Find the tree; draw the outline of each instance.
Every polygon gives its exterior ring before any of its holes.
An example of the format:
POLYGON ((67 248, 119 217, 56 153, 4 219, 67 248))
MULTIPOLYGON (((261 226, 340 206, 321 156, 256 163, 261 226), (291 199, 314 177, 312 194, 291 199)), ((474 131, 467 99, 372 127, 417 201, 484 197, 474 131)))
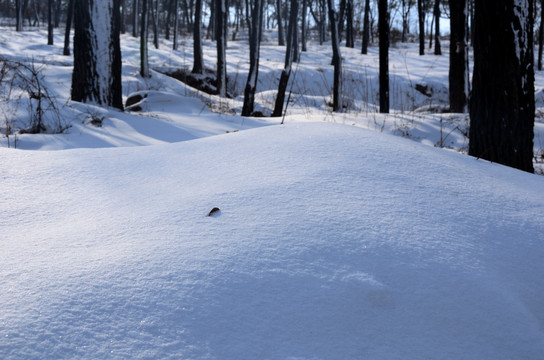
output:
POLYGON ((435 0, 434 7, 434 12, 433 10, 435 21, 435 49, 434 54, 437 55, 442 55, 441 49, 440 38, 440 18, 441 14, 440 9, 440 0, 435 0))
POLYGON ((354 28, 353 24, 354 10, 353 0, 348 0, 346 4, 346 47, 353 48, 354 48, 354 28))
POLYGON ((424 3, 423 5, 424 0, 417 0, 418 12, 419 34, 419 55, 424 55, 425 53, 425 18, 424 3))
POLYGON ((450 10, 450 56, 449 79, 449 89, 450 111, 457 113, 464 113, 467 111, 468 89, 468 59, 467 42, 468 42, 466 30, 467 22, 467 0, 449 0, 450 10))
POLYGON ((80 0, 74 10, 74 65, 72 79, 71 96, 72 100, 87 103, 95 103, 122 109, 121 61, 120 38, 119 40, 120 11, 119 0, 80 0))
POLYGON ((488 0, 475 0, 474 57, 473 87, 470 104, 470 126, 469 155, 482 158, 526 171, 532 172, 535 104, 534 99, 533 18, 533 0, 504 1, 488 0))
POLYGON ((15 4, 16 16, 16 31, 19 32, 23 31, 23 24, 24 20, 23 15, 24 1, 22 0, 16 0, 15 4))
POLYGON ((70 39, 71 27, 74 9, 75 0, 69 0, 67 10, 66 18, 65 37, 64 42, 63 55, 68 56, 70 55, 70 39))
POLYGON ((378 21, 379 43, 379 60, 380 106, 380 113, 389 113, 389 34, 389 17, 388 0, 379 0, 378 7, 379 5, 378 14, 379 18, 378 21))
POLYGON ((414 0, 402 0, 401 6, 402 24, 402 29, 401 42, 406 42, 406 35, 408 34, 409 30, 409 26, 410 10, 414 3, 414 0))
POLYGON ((262 30, 262 21, 264 4, 263 0, 253 0, 252 14, 250 24, 249 40, 250 50, 250 68, 244 92, 244 99, 242 112, 242 116, 250 116, 254 110, 254 103, 256 87, 257 86, 259 62, 260 48, 260 42, 262 30))
POLYGON ((292 69, 292 65, 294 52, 293 49, 296 45, 294 42, 297 23, 298 11, 298 0, 291 0, 291 5, 289 23, 287 37, 287 42, 285 59, 284 68, 281 74, 278 89, 275 105, 272 115, 272 117, 280 117, 283 113, 283 107, 285 99, 285 94, 292 69))
POLYGON ((202 20, 202 0, 196 0, 195 7, 194 17, 194 21, 193 26, 194 26, 193 35, 193 62, 193 66, 192 73, 198 74, 202 74, 204 69, 203 53, 202 46, 201 34, 202 20))
MULTIPOLYGON (((173 40, 173 50, 177 50, 178 48, 178 44, 179 22, 179 0, 173 0, 174 6, 174 19, 173 40)), ((201 41, 200 36, 200 27, 201 23, 199 19, 198 25, 199 25, 198 33, 199 37, 198 41, 201 41)), ((200 5, 202 0, 197 0, 198 3, 200 1, 200 5)), ((195 12, 195 17, 197 16, 195 12)))
POLYGON ((365 8, 364 12, 363 29, 362 50, 362 54, 367 54, 368 50, 369 37, 370 33, 370 23, 369 19, 370 15, 370 0, 365 0, 365 8))
POLYGON ((539 29, 539 41, 538 60, 538 70, 540 71, 543 69, 542 64, 543 55, 544 37, 544 0, 539 1, 541 5, 540 7, 540 11, 541 19, 539 29))
POLYGON ((139 25, 138 27, 139 13, 139 9, 138 11, 139 5, 139 0, 133 0, 133 4, 132 8, 133 14, 132 12, 133 18, 133 28, 132 35, 133 37, 137 37, 138 35, 138 31, 139 25))
POLYGON ((227 84, 226 61, 227 31, 227 7, 226 0, 214 0, 216 4, 215 8, 216 26, 217 61, 217 91, 219 96, 226 97, 227 93, 227 84))
POLYGON ((307 21, 306 17, 307 17, 308 0, 302 0, 302 7, 301 34, 302 52, 306 52, 307 50, 307 21))
POLYGON ((142 0, 142 9, 140 29, 140 72, 141 76, 145 78, 150 77, 148 57, 148 10, 149 0, 142 0))
POLYGON ((334 66, 333 97, 333 111, 339 111, 343 108, 342 99, 342 62, 341 58, 339 33, 338 28, 338 15, 335 10, 333 0, 327 0, 328 5, 329 19, 331 26, 332 49, 333 51, 332 65, 334 66))
POLYGON ((282 5, 281 0, 276 0, 276 12, 278 31, 278 45, 280 46, 284 46, 285 42, 283 33, 282 14, 282 5))
POLYGON ((48 45, 52 45, 54 44, 53 23, 53 0, 48 0, 48 45))

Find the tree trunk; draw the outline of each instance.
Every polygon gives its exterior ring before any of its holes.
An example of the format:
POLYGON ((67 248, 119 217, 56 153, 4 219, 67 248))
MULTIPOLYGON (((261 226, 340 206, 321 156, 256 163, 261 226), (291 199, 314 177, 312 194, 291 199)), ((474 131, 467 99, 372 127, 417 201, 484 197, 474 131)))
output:
POLYGON ((250 34, 250 54, 250 68, 244 92, 244 100, 242 112, 242 116, 250 116, 254 111, 254 103, 258 77, 259 60, 260 50, 260 41, 262 29, 263 5, 264 5, 263 0, 254 0, 251 23, 250 34))
POLYGON ((150 77, 149 65, 148 58, 148 10, 149 0, 142 0, 142 8, 140 32, 140 73, 142 77, 146 78, 150 77))
POLYGON ((139 22, 139 6, 138 8, 139 2, 141 0, 133 0, 133 9, 132 7, 133 13, 133 29, 132 33, 133 37, 137 37, 138 36, 139 22))
POLYGON ((193 38, 194 62, 193 66, 192 73, 198 74, 202 74, 204 69, 203 53, 202 46, 201 34, 202 10, 202 0, 196 0, 195 11, 194 18, 195 16, 194 25, 193 38))
POLYGON ((303 0, 302 15, 301 37, 302 48, 302 52, 306 52, 307 50, 307 13, 308 9, 307 8, 308 3, 307 5, 308 0, 303 0))
POLYGON ((434 54, 437 55, 442 55, 441 49, 440 36, 440 14, 441 16, 440 7, 440 0, 435 0, 434 8, 435 28, 435 49, 434 54))
POLYGON ((478 158, 482 158, 533 173, 533 149, 535 108, 534 95, 533 40, 533 0, 503 1, 475 0, 474 65, 473 86, 470 107, 470 131, 469 154, 478 158))
POLYGON ((541 13, 541 20, 539 30, 539 40, 538 61, 538 71, 542 71, 543 46, 544 44, 544 0, 540 0, 541 5, 541 9, 540 7, 541 13))
POLYGON ((340 47, 340 41, 338 31, 338 15, 335 10, 333 0, 327 0, 328 3, 329 21, 331 25, 331 32, 333 56, 332 63, 334 67, 333 96, 333 111, 341 111, 343 106, 342 101, 342 65, 340 47))
POLYGON ((450 41, 450 56, 449 79, 449 89, 450 111, 456 113, 467 113, 468 89, 468 73, 467 64, 468 56, 466 27, 467 21, 466 13, 468 0, 449 0, 450 10, 450 28, 451 32, 450 41))
POLYGON ((74 6, 75 0, 69 0, 67 9, 66 20, 65 36, 63 53, 66 57, 70 55, 70 41, 71 27, 73 14, 74 10, 74 6))
POLYGON ((16 0, 15 7, 16 5, 16 31, 19 32, 23 31, 23 24, 24 20, 23 15, 23 10, 24 4, 23 0, 16 0))
POLYGON ((78 5, 74 9, 74 26, 75 30, 74 41, 74 65, 72 79, 71 96, 73 101, 97 104, 116 107, 122 110, 121 65, 121 54, 119 36, 120 9, 118 0, 79 0, 78 5), (97 19, 107 19, 101 22, 97 19))
POLYGON ((126 32, 126 8, 125 1, 127 0, 121 0, 120 4, 121 8, 121 13, 120 17, 121 21, 120 26, 120 32, 121 34, 125 34, 126 32))
POLYGON ((423 1, 425 0, 417 0, 418 12, 419 34, 419 55, 425 55, 425 15, 423 5, 423 1))
POLYGON ((353 0, 348 0, 346 6, 346 47, 350 48, 354 48, 354 35, 353 18, 354 14, 353 13, 353 0))
POLYGON ((281 75, 274 109, 271 117, 279 117, 283 115, 283 107, 285 100, 285 95, 289 79, 292 69, 294 41, 298 14, 298 0, 291 0, 291 5, 289 23, 287 38, 287 42, 285 60, 284 68, 281 75))
POLYGON ((379 16, 378 22, 379 42, 379 63, 380 71, 379 69, 380 95, 380 113, 389 113, 389 45, 389 13, 387 0, 379 0, 378 6, 379 16))
POLYGON ((226 97, 227 95, 226 53, 227 40, 226 27, 227 13, 226 0, 214 0, 216 4, 215 14, 216 18, 216 30, 217 52, 217 92, 220 97, 226 97))
MULTIPOLYGON (((179 23, 179 0, 173 0, 174 2, 174 18, 173 39, 173 50, 178 50, 178 43, 179 23)), ((200 1, 202 0, 197 0, 200 1)), ((199 24, 200 26, 200 21, 199 24)))
POLYGON ((152 1, 154 0, 150 0, 153 29, 153 42, 155 49, 159 49, 159 41, 158 16, 159 18, 158 9, 158 0, 152 1))
POLYGON ((282 14, 282 7, 281 0, 276 0, 276 13, 277 17, 278 33, 278 45, 280 46, 284 46, 285 42, 283 33, 282 14))
POLYGON ((369 21, 370 15, 370 0, 366 0, 365 3, 364 17, 363 24, 363 34, 362 45, 362 49, 361 53, 366 55, 368 52, 368 47, 370 35, 370 19, 369 21))
POLYGON ((54 43, 53 24, 53 0, 48 0, 48 45, 53 45, 54 43))

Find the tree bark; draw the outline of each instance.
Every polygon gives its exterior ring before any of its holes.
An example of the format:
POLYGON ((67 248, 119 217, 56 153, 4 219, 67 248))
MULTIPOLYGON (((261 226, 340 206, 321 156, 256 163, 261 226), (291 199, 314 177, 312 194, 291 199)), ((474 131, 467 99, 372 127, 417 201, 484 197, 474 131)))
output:
POLYGON ((255 94, 257 85, 259 65, 260 43, 262 28, 263 6, 264 5, 263 0, 253 0, 253 6, 249 41, 250 43, 250 67, 244 93, 244 100, 242 112, 242 116, 250 116, 254 111, 255 94))
MULTIPOLYGON (((174 4, 174 18, 173 39, 173 50, 178 50, 178 43, 179 23, 179 0, 173 0, 174 4)), ((197 0, 200 1, 202 0, 197 0)))
POLYGON ((332 48, 333 52, 332 64, 334 67, 333 96, 333 111, 341 111, 343 106, 342 101, 342 65, 338 29, 338 14, 335 10, 333 0, 327 0, 328 6, 329 20, 331 27, 332 48))
POLYGON ((366 55, 368 52, 368 48, 370 31, 369 26, 370 28, 370 0, 366 0, 365 3, 364 17, 363 24, 363 32, 362 45, 362 49, 361 53, 366 55))
POLYGON ((348 0, 346 6, 346 39, 345 43, 346 47, 350 48, 354 48, 354 37, 353 16, 354 16, 353 11, 353 0, 348 0))
POLYGON ((202 74, 204 69, 203 53, 202 46, 201 34, 202 22, 202 0, 196 0, 194 18, 195 16, 194 25, 193 38, 194 62, 193 66, 192 73, 198 74, 202 74))
POLYGON ((540 10, 541 20, 539 30, 539 41, 538 60, 538 70, 542 72, 543 45, 544 47, 544 0, 540 0, 541 5, 540 10))
POLYGON ((68 56, 70 55, 70 41, 71 27, 73 14, 74 10, 74 6, 75 0, 69 0, 67 9, 66 20, 65 36, 64 43, 63 55, 68 56))
POLYGON ((142 9, 140 29, 140 73, 142 77, 146 78, 150 77, 149 65, 148 58, 148 10, 149 0, 142 0, 142 9))
POLYGON ((285 60, 284 68, 281 74, 274 110, 271 117, 279 117, 283 115, 283 108, 285 100, 285 95, 290 75, 292 70, 293 54, 293 50, 295 34, 297 24, 298 10, 298 0, 291 0, 291 6, 287 38, 287 42, 285 60))
POLYGON ((467 113, 468 89, 468 68, 467 70, 468 56, 466 27, 467 23, 467 0, 449 0, 450 10, 450 28, 451 32, 450 41, 450 56, 449 79, 449 89, 450 111, 456 113, 467 113))
POLYGON ((284 46, 285 42, 283 32, 282 10, 282 7, 281 0, 276 0, 276 11, 278 30, 278 45, 280 46, 284 46))
POLYGON ((379 40, 379 62, 380 104, 380 113, 389 113, 389 35, 389 20, 388 0, 379 0, 378 6, 379 16, 378 22, 379 40))
POLYGON ((217 59, 217 92, 220 97, 226 97, 227 95, 226 53, 227 40, 226 27, 227 13, 226 4, 226 0, 215 0, 216 4, 215 10, 216 24, 217 59))
POLYGON ((53 45, 54 43, 53 24, 53 0, 48 0, 48 45, 53 45))
POLYGON ((133 0, 133 5, 132 9, 133 13, 133 29, 132 33, 133 37, 137 37, 139 33, 138 31, 139 29, 139 3, 140 0, 133 0))
POLYGON ((425 14, 424 10, 423 3, 424 0, 417 0, 418 12, 419 34, 419 55, 425 55, 425 14))
POLYGON ((434 8, 435 28, 435 49, 434 54, 437 55, 442 55, 440 39, 440 18, 441 14, 440 9, 440 0, 435 0, 434 8))
POLYGON ((308 3, 307 5, 308 0, 303 0, 302 15, 301 34, 302 52, 306 52, 307 50, 307 13, 308 9, 307 8, 308 3))
POLYGON ((533 173, 533 150, 535 106, 534 97, 533 18, 533 0, 505 1, 475 0, 474 54, 475 60, 474 64, 473 87, 470 106, 470 131, 469 154, 478 158, 482 158, 533 173))
POLYGON ((24 20, 23 15, 24 1, 22 0, 16 0, 15 7, 16 5, 16 31, 19 32, 23 31, 23 24, 24 20))
POLYGON ((74 26, 75 30, 74 41, 74 65, 72 77, 71 97, 73 101, 92 103, 114 107, 122 109, 121 64, 121 54, 119 36, 119 27, 120 17, 119 0, 80 0, 74 10, 74 26), (107 21, 100 21, 96 19, 107 19, 107 21))

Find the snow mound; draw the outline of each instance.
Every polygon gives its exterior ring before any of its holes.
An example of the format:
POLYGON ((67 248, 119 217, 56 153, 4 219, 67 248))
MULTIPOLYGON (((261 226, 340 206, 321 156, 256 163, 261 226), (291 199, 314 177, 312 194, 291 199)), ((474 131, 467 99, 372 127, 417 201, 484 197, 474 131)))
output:
POLYGON ((544 261, 544 211, 543 178, 447 151, 440 151, 408 140, 348 126, 319 123, 271 126, 179 143, 141 147, 29 152, 0 149, 5 166, 2 171, 0 241, 0 355, 7 359, 517 359, 538 359, 544 352, 544 261), (221 208, 221 216, 206 216, 213 207, 221 208))

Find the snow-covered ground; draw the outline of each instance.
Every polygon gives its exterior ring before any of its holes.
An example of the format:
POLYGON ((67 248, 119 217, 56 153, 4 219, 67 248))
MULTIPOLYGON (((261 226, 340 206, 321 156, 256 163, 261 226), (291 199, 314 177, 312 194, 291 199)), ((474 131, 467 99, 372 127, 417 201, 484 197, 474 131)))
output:
MULTIPOLYGON (((327 107, 332 76, 329 48, 312 44, 298 66, 285 125, 279 125, 280 119, 239 117, 247 62, 247 42, 230 42, 228 56, 233 100, 204 95, 155 71, 148 81, 138 77, 138 40, 123 36, 124 96, 141 90, 148 94, 141 112, 122 112, 69 102, 71 58, 62 56, 61 46, 47 47, 45 32, 16 33, 4 28, 0 36, 0 54, 12 60, 33 59, 59 112, 46 113, 48 129, 66 128, 63 134, 13 134, 0 138, 0 215, 0 359, 540 359, 544 353, 544 192, 544 178, 473 158, 441 147, 464 150, 467 115, 431 114, 420 109, 447 103, 447 55, 419 57, 413 45, 392 48, 392 116, 375 113, 377 55, 361 56, 358 50, 342 49, 346 64, 346 92, 352 96, 346 113, 332 114, 327 107), (435 96, 429 98, 415 90, 415 83, 429 87, 435 96), (214 206, 221 211, 206 216, 214 206)), ((282 62, 283 50, 271 42, 263 45, 258 100, 260 112, 270 112, 282 62)), ((191 42, 185 40, 177 53, 170 51, 165 41, 160 50, 151 49, 151 65, 161 72, 191 65, 191 42)), ((3 100, 0 129, 28 127, 26 98, 3 100)), ((214 44, 206 42, 206 65, 213 68, 214 44)), ((535 148, 542 148, 542 121, 537 119, 535 148)), ((542 75, 537 73, 537 89, 544 85, 542 75)), ((63 44, 60 31, 55 43, 63 44)))

